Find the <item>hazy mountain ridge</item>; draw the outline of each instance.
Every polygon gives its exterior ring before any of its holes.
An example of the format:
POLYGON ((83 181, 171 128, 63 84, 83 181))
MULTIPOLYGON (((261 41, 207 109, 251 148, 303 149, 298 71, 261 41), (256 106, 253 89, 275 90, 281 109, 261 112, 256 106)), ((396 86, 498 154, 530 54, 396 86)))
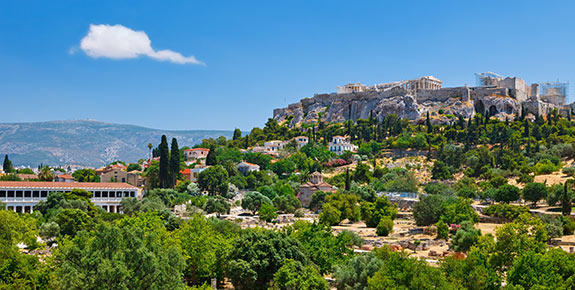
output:
POLYGON ((204 138, 215 138, 222 136, 231 137, 233 131, 207 130, 164 130, 147 128, 138 126, 79 120, 80 121, 60 121, 25 123, 0 123, 0 155, 8 154, 14 165, 25 165, 36 166, 40 163, 54 165, 76 164, 90 166, 99 166, 116 160, 120 160, 133 162, 148 156, 147 144, 151 142, 155 146, 159 143, 161 135, 165 134, 170 142, 172 137, 177 138, 180 147, 197 145, 204 138))

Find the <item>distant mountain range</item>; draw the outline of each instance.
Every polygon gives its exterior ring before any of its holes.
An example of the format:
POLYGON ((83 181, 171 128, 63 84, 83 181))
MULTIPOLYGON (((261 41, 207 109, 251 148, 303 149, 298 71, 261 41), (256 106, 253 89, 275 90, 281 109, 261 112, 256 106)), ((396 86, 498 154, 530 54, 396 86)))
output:
POLYGON ((3 160, 4 154, 8 154, 10 159, 15 166, 23 165, 36 166, 42 163, 46 165, 67 165, 71 164, 98 167, 117 160, 129 162, 134 162, 141 158, 145 158, 150 154, 147 146, 150 142, 156 147, 159 143, 162 135, 166 134, 169 143, 172 137, 177 138, 180 147, 197 145, 205 138, 224 136, 228 138, 232 136, 233 131, 205 130, 196 130, 176 131, 152 129, 133 125, 114 124, 95 121, 51 121, 49 122, 23 123, 0 123, 0 156, 3 160))

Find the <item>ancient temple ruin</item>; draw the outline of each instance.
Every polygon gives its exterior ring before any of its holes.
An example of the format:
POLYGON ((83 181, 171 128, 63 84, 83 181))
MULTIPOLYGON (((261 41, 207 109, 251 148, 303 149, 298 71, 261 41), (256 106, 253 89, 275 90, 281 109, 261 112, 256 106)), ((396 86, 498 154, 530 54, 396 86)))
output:
POLYGON ((278 121, 286 120, 291 115, 291 125, 315 122, 322 116, 322 121, 331 122, 342 122, 348 120, 367 119, 371 115, 381 119, 388 114, 396 114, 401 118, 421 122, 429 112, 435 123, 448 123, 458 116, 469 118, 478 113, 486 114, 502 119, 510 119, 523 111, 537 115, 545 115, 555 109, 564 114, 571 112, 571 105, 567 105, 568 83, 551 82, 527 84, 524 80, 518 77, 506 77, 490 72, 476 74, 476 86, 444 87, 442 81, 432 76, 426 76, 415 79, 376 84, 369 86, 358 83, 351 83, 337 88, 337 93, 319 94, 283 108, 274 110, 274 118, 278 121))

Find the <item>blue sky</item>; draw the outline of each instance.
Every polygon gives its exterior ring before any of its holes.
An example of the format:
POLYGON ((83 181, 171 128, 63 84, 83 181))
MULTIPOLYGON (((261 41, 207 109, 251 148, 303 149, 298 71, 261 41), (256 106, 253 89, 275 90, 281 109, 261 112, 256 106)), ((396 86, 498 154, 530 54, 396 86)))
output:
POLYGON ((443 86, 474 85, 474 72, 492 71, 504 75, 516 75, 529 82, 575 80, 575 26, 572 19, 575 3, 564 1, 250 1, 46 1, 2 0, 0 4, 0 102, 1 106, 0 122, 17 122, 88 119, 166 129, 232 129, 238 127, 244 130, 263 125, 273 110, 317 93, 335 91, 336 86, 350 82, 375 83, 433 75, 445 81, 443 86), (82 50, 81 42, 90 32, 90 25, 121 25, 129 31, 143 31, 151 41, 151 48, 137 58, 112 59, 82 50), (179 60, 157 54, 161 49, 181 54, 179 60), (192 56, 206 64, 180 63, 192 56))

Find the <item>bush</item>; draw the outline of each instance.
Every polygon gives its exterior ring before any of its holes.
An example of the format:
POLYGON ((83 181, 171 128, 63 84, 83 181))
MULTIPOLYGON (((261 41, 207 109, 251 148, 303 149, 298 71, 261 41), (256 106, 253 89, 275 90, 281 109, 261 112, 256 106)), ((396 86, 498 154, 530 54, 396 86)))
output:
POLYGON ((303 210, 301 209, 297 209, 294 214, 294 217, 301 218, 303 218, 305 215, 303 210))
POLYGON ((575 174, 575 167, 566 167, 562 169, 562 173, 568 176, 573 177, 575 174))
POLYGON ((435 225, 437 228, 437 239, 442 239, 446 240, 448 239, 449 229, 448 225, 445 223, 441 221, 438 221, 435 225))
POLYGON ((381 218, 379 223, 376 228, 376 232, 378 236, 388 236, 391 232, 393 229, 393 221, 390 216, 385 216, 381 218))
POLYGON ((485 208, 483 212, 484 214, 489 216, 501 218, 505 218, 509 220, 513 220, 517 218, 520 214, 529 212, 528 208, 524 206, 520 206, 505 204, 495 204, 485 208))
POLYGON ((537 175, 545 174, 549 174, 554 172, 560 169, 561 164, 555 164, 548 160, 543 161, 545 162, 539 162, 533 166, 533 172, 537 175))

